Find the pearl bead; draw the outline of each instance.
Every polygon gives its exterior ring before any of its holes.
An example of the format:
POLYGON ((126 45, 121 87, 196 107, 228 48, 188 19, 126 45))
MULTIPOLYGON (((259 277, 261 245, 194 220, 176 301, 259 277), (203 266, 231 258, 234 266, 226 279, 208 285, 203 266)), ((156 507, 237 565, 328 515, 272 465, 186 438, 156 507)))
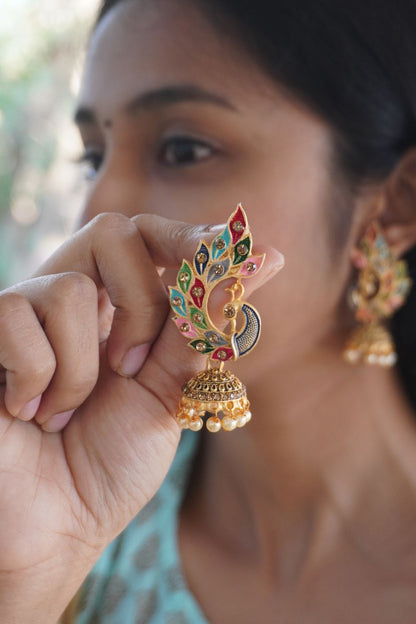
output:
POLYGON ((367 363, 372 364, 377 364, 379 359, 377 355, 372 353, 368 355, 367 355, 365 359, 367 363))
POLYGON ((214 433, 219 431, 220 429, 221 431, 221 420, 217 417, 211 417, 206 421, 206 426, 209 431, 214 433))
POLYGON ((347 362, 348 361, 350 363, 357 363, 359 359, 360 355, 359 351, 355 350, 349 350, 345 352, 344 356, 347 362))
POLYGON ((252 415, 251 411, 247 411, 245 414, 246 423, 250 421, 252 417, 252 415))
POLYGON ((179 424, 183 429, 188 428, 189 424, 189 421, 187 417, 185 416, 181 416, 177 418, 178 425, 179 424))
POLYGON ((224 416, 222 420, 222 428, 227 431, 231 431, 235 429, 237 425, 237 419, 234 418, 230 416, 224 416))
POLYGON ((193 431, 199 431, 201 430, 203 426, 203 422, 202 419, 196 416, 195 416, 190 420, 189 424, 189 428, 193 431))
POLYGON ((387 356, 386 357, 386 365, 388 366, 392 366, 396 364, 397 362, 397 355, 394 351, 387 356))

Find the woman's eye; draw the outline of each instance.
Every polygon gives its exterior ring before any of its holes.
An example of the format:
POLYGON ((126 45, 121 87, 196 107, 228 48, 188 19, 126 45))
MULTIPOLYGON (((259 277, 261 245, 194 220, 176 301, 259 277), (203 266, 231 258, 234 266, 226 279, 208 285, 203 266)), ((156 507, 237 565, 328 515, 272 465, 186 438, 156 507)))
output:
POLYGON ((78 160, 78 162, 85 165, 85 177, 89 180, 93 180, 95 177, 102 164, 104 156, 102 153, 95 149, 86 149, 85 151, 78 160))
POLYGON ((208 158, 213 155, 214 151, 213 147, 206 143, 195 139, 184 137, 175 137, 169 139, 164 142, 159 152, 158 159, 163 165, 170 166, 184 166, 196 164, 208 158))

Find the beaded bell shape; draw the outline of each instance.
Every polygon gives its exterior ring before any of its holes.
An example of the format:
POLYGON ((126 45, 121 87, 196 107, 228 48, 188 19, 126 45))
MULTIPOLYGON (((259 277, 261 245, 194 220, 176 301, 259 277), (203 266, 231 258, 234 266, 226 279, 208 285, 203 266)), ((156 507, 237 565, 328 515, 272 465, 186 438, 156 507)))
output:
POLYGON ((351 302, 355 309, 355 318, 361 324, 353 330, 347 342, 344 352, 344 358, 352 364, 361 361, 386 367, 393 366, 397 360, 397 356, 393 339, 389 331, 382 325, 382 321, 393 315, 395 311, 403 305, 410 290, 412 282, 409 276, 406 262, 395 258, 385 240, 377 222, 373 222, 368 228, 353 259, 353 264, 359 271, 357 283, 351 294, 351 302))
POLYGON ((188 345, 202 355, 208 356, 206 368, 182 386, 183 394, 175 417, 182 428, 198 431, 202 429, 205 421, 207 429, 213 433, 222 430, 231 431, 238 427, 243 427, 251 418, 245 385, 229 371, 224 370, 224 363, 234 361, 250 353, 259 340, 261 325, 260 316, 254 307, 243 301, 244 289, 242 280, 258 273, 264 263, 265 255, 251 256, 252 240, 246 214, 240 204, 231 216, 223 232, 214 239, 211 244, 201 241, 191 263, 184 260, 177 276, 176 287, 169 287, 170 303, 175 315, 173 320, 184 337, 189 340, 188 345), (222 311, 225 328, 215 326, 209 314, 209 300, 214 288, 229 278, 235 279, 225 290, 230 296, 222 311))

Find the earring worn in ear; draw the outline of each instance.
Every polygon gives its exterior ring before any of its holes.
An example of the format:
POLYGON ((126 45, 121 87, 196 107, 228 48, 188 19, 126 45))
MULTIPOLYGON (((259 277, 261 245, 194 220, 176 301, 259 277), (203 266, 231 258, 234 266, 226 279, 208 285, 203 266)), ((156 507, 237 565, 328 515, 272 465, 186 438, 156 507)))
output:
POLYGON ((382 235, 380 226, 374 220, 367 229, 353 258, 353 264, 359 271, 357 283, 351 294, 351 302, 355 310, 355 318, 361 324, 353 330, 348 340, 343 354, 345 360, 351 363, 364 362, 388 367, 392 366, 398 361, 392 336, 382 324, 383 320, 393 315, 395 311, 404 304, 412 284, 405 261, 396 259, 382 235))
POLYGON ((259 339, 261 326, 260 316, 254 307, 243 301, 244 287, 241 280, 257 274, 263 265, 265 255, 251 256, 252 240, 245 212, 240 204, 229 219, 225 229, 211 244, 201 241, 191 264, 184 260, 177 276, 177 287, 170 287, 170 303, 175 315, 173 320, 182 334, 191 341, 187 344, 202 355, 208 355, 207 368, 183 385, 183 394, 176 417, 181 427, 197 431, 201 430, 206 416, 206 427, 210 432, 231 431, 237 427, 243 427, 251 418, 245 386, 230 371, 224 370, 224 362, 236 360, 252 351, 259 339), (234 283, 225 289, 231 296, 223 308, 225 330, 215 326, 209 315, 209 298, 214 288, 223 281, 234 277, 234 283), (241 318, 241 327, 237 330, 237 322, 241 318))

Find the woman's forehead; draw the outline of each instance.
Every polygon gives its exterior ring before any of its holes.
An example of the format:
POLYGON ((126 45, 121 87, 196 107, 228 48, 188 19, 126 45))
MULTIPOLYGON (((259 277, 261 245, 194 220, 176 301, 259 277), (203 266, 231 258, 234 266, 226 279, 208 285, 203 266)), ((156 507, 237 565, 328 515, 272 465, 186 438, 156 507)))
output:
POLYGON ((261 91, 275 91, 275 87, 252 60, 234 43, 216 34, 210 24, 191 3, 180 3, 163 0, 130 0, 121 3, 106 15, 93 33, 87 55, 79 101, 83 106, 105 108, 102 113, 106 118, 142 93, 155 91, 170 85, 192 85, 208 92, 222 94, 226 100, 228 93, 235 100, 249 101, 251 97, 261 91))

